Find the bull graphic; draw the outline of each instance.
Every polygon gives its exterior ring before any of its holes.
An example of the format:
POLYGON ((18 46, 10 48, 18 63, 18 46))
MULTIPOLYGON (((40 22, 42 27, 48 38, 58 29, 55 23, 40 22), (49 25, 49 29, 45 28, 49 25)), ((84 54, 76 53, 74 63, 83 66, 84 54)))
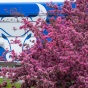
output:
MULTIPOLYGON (((10 61, 12 60, 10 56, 12 50, 14 50, 18 55, 21 51, 22 53, 22 51, 24 47, 19 47, 19 45, 17 44, 11 44, 11 40, 14 40, 16 35, 17 37, 18 35, 18 38, 21 42, 22 44, 26 43, 30 45, 30 47, 34 45, 35 44, 29 41, 31 40, 32 42, 32 40, 36 41, 36 38, 35 38, 33 33, 31 31, 27 31, 21 30, 19 29, 21 25, 22 27, 23 23, 21 23, 21 22, 23 18, 21 17, 16 17, 18 18, 14 17, 1 17, 0 20, 0 55, 2 55, 2 54, 6 49, 7 47, 9 51, 10 52, 6 53, 5 58, 5 60, 10 61), (13 29, 14 26, 17 30, 15 32, 13 29), (18 19, 19 21, 20 22, 17 21, 18 19)), ((45 8, 42 4, 36 3, 36 4, 39 8, 39 12, 37 16, 33 17, 28 17, 28 20, 33 22, 36 23, 33 21, 37 21, 38 17, 39 18, 46 20, 46 17, 48 16, 44 15, 41 16, 41 13, 46 13, 46 9, 45 8)), ((25 16, 24 18, 26 18, 25 16)))

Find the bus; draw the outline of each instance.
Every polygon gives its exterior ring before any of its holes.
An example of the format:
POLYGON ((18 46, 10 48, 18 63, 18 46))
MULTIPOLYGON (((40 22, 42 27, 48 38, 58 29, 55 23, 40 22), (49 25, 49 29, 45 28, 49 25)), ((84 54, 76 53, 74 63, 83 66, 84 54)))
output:
MULTIPOLYGON (((18 38, 21 42, 23 46, 24 43, 28 43, 30 46, 30 47, 34 45, 35 44, 29 41, 34 41, 32 40, 36 41, 36 38, 35 38, 33 33, 30 31, 20 30, 20 26, 22 26, 23 25, 22 20, 24 18, 26 19, 27 16, 27 19, 33 23, 35 23, 36 22, 38 18, 40 18, 48 22, 48 18, 49 16, 47 14, 48 11, 52 9, 51 8, 47 6, 46 2, 13 2, 15 3, 11 2, 1 2, 0 5, 0 56, 2 56, 4 57, 5 62, 6 61, 10 61, 13 59, 9 56, 11 55, 11 51, 14 50, 17 54, 21 53, 24 47, 19 47, 19 45, 17 44, 11 44, 11 40, 14 40, 17 36, 18 38), (10 50, 3 56, 4 55, 3 54, 6 50, 6 49, 10 50), (31 34, 30 38, 27 39, 27 35, 28 36, 31 34)), ((54 4, 58 4, 58 6, 63 6, 63 2, 54 2, 54 4)), ((75 5, 72 5, 73 8, 75 8, 75 5)))

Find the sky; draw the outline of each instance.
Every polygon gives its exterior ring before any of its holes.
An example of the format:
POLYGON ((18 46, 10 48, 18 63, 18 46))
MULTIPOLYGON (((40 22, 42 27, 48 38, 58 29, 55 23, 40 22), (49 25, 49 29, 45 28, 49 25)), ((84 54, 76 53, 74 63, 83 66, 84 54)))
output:
POLYGON ((0 0, 0 3, 4 3, 15 2, 52 2, 50 1, 55 2, 63 2, 65 0, 0 0))

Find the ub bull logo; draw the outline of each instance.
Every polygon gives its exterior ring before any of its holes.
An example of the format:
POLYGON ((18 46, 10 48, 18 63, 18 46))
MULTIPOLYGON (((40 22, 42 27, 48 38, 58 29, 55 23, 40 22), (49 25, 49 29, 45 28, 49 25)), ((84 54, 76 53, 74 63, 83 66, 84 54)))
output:
POLYGON ((21 28, 19 27, 23 25, 23 23, 21 23, 22 19, 22 17, 16 17, 18 18, 12 17, 11 17, 7 11, 7 13, 2 9, 4 9, 9 7, 9 9, 11 9, 10 6, 13 8, 17 8, 17 9, 21 8, 21 10, 25 10, 23 12, 24 16, 28 16, 28 20, 34 22, 35 24, 35 21, 39 18, 45 19, 46 21, 46 15, 42 13, 46 13, 46 11, 45 7, 41 4, 36 3, 36 4, 31 5, 33 4, 31 4, 27 5, 29 4, 25 5, 27 4, 23 5, 22 3, 19 7, 19 4, 16 4, 15 6, 15 4, 11 6, 11 4, 7 4, 6 3, 5 8, 4 7, 3 5, 1 8, 2 12, 0 12, 0 17, 1 15, 0 20, 0 57, 2 54, 6 49, 7 47, 9 50, 9 51, 5 56, 5 60, 11 61, 10 53, 13 49, 16 53, 18 53, 22 52, 22 47, 18 47, 20 46, 17 44, 10 44, 12 39, 13 41, 17 35, 19 40, 20 38, 21 43, 24 44, 24 42, 30 45, 31 47, 33 44, 33 43, 29 41, 31 40, 35 40, 36 42, 36 38, 34 37, 32 32, 31 31, 27 32, 26 32, 23 30, 18 29, 21 28), (15 32, 13 29, 14 26, 17 30, 15 32), (29 15, 33 13, 34 10, 34 14, 33 16, 31 15, 29 15), (6 18, 5 12, 8 16, 6 18), (37 14, 36 16, 35 14, 36 12, 37 14), (27 13, 30 12, 30 14, 27 13), (19 22, 17 21, 18 19, 19 21, 19 22), (23 8, 26 7, 25 9, 23 8), (30 38, 27 38, 28 37, 30 38))

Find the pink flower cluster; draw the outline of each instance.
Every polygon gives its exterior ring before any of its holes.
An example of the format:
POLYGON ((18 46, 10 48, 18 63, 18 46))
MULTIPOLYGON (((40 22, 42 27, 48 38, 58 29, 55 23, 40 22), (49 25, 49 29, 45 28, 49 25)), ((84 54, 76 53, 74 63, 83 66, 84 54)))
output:
MULTIPOLYGON (((76 8, 73 9, 71 4, 75 2, 66 0, 62 8, 62 11, 59 12, 66 15, 66 16, 63 20, 62 17, 57 16, 57 18, 51 17, 50 20, 50 24, 47 23, 40 19, 40 20, 36 21, 38 22, 34 25, 29 22, 30 21, 24 20, 24 26, 23 26, 20 28, 26 29, 30 29, 34 34, 37 39, 36 45, 31 48, 26 50, 25 50, 19 55, 16 57, 14 58, 17 59, 17 58, 22 61, 21 64, 21 66, 14 69, 9 69, 7 70, 11 73, 9 74, 15 73, 15 75, 11 75, 10 77, 10 79, 11 77, 13 82, 17 80, 22 79, 24 80, 24 82, 21 87, 22 88, 31 88, 32 86, 36 88, 88 88, 88 0, 76 0, 76 8), (42 33, 45 29, 48 33, 46 36, 44 33, 42 33), (51 38, 51 41, 47 41, 47 38, 51 38), (38 29, 42 28, 41 29, 41 30, 38 29)), ((59 11, 56 9, 58 9, 57 5, 53 6, 52 7, 52 3, 51 2, 50 7, 55 9, 55 11, 59 11)), ((11 53, 14 54, 14 53, 15 52, 11 53)))

